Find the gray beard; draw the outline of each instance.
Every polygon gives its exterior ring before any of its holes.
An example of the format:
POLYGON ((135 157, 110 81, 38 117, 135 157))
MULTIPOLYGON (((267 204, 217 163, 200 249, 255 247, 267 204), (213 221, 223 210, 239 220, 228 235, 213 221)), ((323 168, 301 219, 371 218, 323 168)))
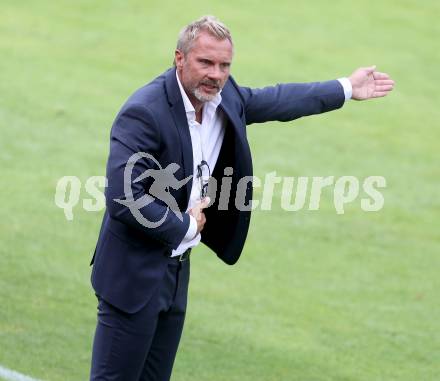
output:
POLYGON ((197 88, 196 88, 193 93, 193 94, 196 98, 198 100, 203 103, 208 102, 213 100, 217 94, 210 95, 203 93, 197 88))

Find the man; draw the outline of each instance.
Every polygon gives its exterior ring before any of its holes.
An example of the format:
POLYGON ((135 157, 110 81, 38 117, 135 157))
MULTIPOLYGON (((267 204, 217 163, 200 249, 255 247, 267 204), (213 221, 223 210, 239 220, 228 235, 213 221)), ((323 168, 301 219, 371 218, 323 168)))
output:
POLYGON ((175 52, 175 66, 133 94, 123 106, 112 127, 110 153, 107 166, 108 186, 106 190, 107 206, 93 260, 92 283, 98 299, 98 319, 93 348, 91 380, 169 380, 184 322, 189 278, 189 256, 191 249, 201 241, 209 247, 226 263, 232 265, 238 260, 246 238, 250 219, 251 182, 239 182, 252 176, 251 154, 246 137, 246 125, 274 120, 287 121, 340 108, 348 98, 360 100, 385 96, 393 87, 393 82, 386 74, 375 71, 375 67, 358 69, 348 78, 319 83, 279 85, 262 89, 240 87, 230 75, 233 52, 232 38, 227 28, 213 17, 204 17, 182 29, 175 52), (152 182, 146 171, 168 167, 172 164, 176 187, 159 184, 156 189, 165 189, 166 197, 153 197, 148 194, 152 182), (234 198, 206 197, 206 178, 216 179, 219 185, 224 176, 230 178, 230 194, 245 200, 239 209, 234 198), (174 212, 163 200, 171 196, 175 201, 174 212))

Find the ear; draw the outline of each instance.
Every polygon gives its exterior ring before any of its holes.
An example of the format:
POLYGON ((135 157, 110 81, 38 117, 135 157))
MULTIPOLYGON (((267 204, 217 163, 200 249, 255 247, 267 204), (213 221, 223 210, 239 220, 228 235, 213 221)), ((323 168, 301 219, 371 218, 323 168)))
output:
POLYGON ((178 48, 177 50, 176 48, 175 53, 174 61, 177 68, 182 69, 184 61, 184 56, 183 52, 181 52, 178 48))

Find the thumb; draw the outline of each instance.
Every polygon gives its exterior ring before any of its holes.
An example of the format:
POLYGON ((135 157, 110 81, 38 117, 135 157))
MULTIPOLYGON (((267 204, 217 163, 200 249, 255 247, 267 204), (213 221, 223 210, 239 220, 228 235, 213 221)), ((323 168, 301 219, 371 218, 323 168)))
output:
POLYGON ((372 66, 365 68, 365 69, 367 73, 368 74, 373 73, 375 71, 376 67, 376 65, 372 65, 372 66))
POLYGON ((209 204, 211 200, 210 201, 210 197, 206 197, 201 201, 200 206, 201 209, 208 207, 209 204))

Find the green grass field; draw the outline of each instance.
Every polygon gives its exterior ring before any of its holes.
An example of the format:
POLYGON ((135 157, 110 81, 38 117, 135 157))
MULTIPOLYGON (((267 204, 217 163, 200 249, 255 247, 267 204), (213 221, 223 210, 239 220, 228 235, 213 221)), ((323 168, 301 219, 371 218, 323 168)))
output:
POLYGON ((356 67, 374 64, 394 77, 397 86, 389 98, 360 103, 351 101, 341 111, 291 122, 249 126, 248 131, 257 176, 273 171, 282 176, 384 176, 387 181, 384 210, 373 213, 362 212, 358 201, 347 207, 345 215, 336 215, 330 191, 325 191, 319 211, 286 212, 280 208, 281 189, 277 188, 272 211, 255 211, 244 255, 234 267, 224 265, 204 246, 193 252, 189 303, 186 324, 173 375, 173 381, 417 381, 440 380, 440 213, 439 188, 440 115, 438 90, 440 9, 438 1, 348 1, 278 2, 224 1, 206 2, 128 1, 2 1, 0 16, 0 200, 0 365, 46 381, 85 381, 88 376, 96 314, 96 300, 89 282, 89 264, 103 213, 86 212, 78 205, 74 210, 74 220, 69 223, 54 202, 55 186, 61 176, 76 175, 84 182, 89 176, 104 175, 110 125, 121 105, 132 92, 171 65, 177 33, 183 25, 204 14, 215 14, 232 29, 236 50, 232 72, 239 84, 256 87, 286 81, 297 82, 331 79, 349 75, 356 67))

